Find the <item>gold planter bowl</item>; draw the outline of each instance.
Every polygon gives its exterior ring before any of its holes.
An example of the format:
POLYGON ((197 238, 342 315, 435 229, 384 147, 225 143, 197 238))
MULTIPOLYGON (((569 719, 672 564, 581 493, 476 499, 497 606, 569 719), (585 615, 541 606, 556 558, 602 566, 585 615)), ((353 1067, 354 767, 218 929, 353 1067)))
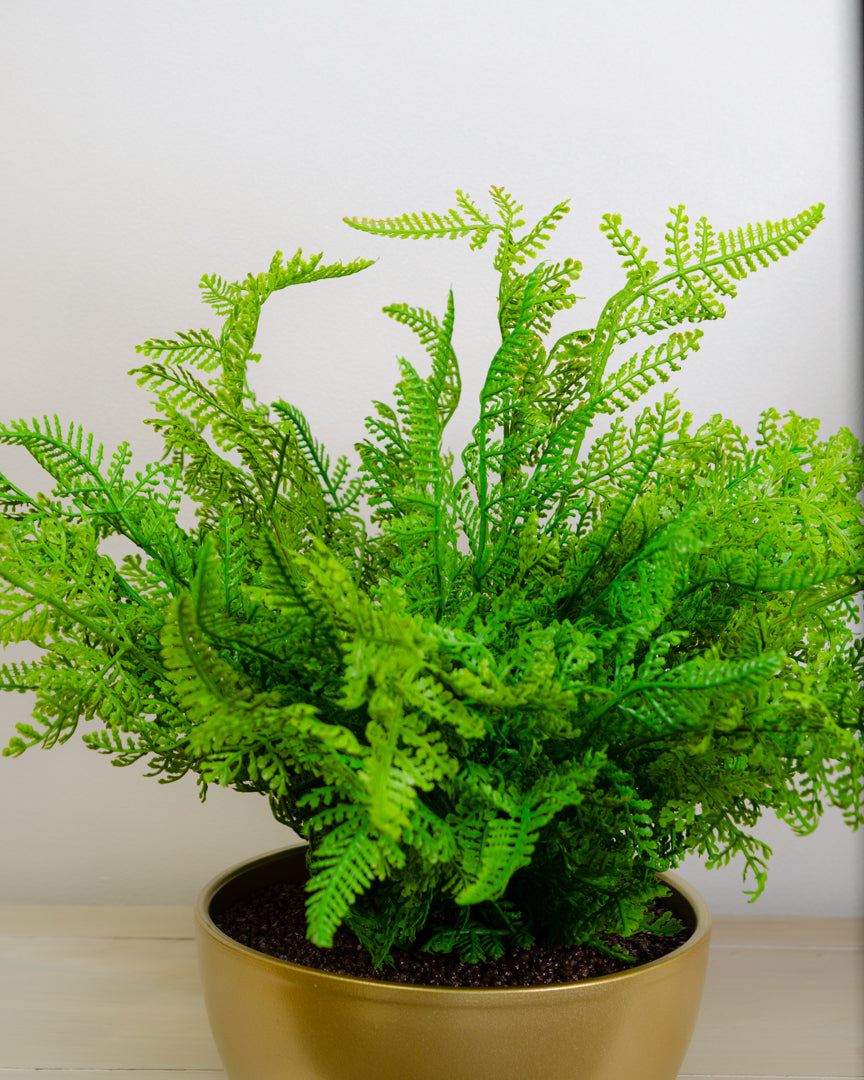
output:
POLYGON ((305 881, 305 844, 246 861, 215 879, 199 895, 195 910, 200 966, 211 1028, 229 1080, 676 1080, 695 1025, 708 957, 711 912, 698 892, 672 872, 660 876, 674 891, 667 904, 693 932, 686 943, 667 956, 631 970, 564 985, 518 989, 468 989, 418 987, 329 974, 270 957, 235 942, 218 929, 210 916, 273 881, 305 881))

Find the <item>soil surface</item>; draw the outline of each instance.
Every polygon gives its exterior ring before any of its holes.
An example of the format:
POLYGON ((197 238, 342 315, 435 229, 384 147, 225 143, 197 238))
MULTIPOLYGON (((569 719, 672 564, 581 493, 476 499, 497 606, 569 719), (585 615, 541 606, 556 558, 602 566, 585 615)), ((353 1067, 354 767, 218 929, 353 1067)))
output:
POLYGON ((274 957, 327 972, 375 980, 426 986, 475 988, 482 987, 524 987, 567 983, 624 970, 666 955, 685 942, 692 932, 686 929, 671 938, 643 931, 627 938, 609 934, 605 940, 611 946, 632 956, 637 963, 628 963, 589 946, 564 947, 539 945, 509 950, 502 958, 477 964, 464 963, 455 955, 393 951, 394 966, 374 970, 369 956, 351 932, 343 927, 337 932, 333 948, 321 949, 306 940, 305 892, 302 884, 281 883, 272 885, 213 917, 222 932, 244 945, 274 957))

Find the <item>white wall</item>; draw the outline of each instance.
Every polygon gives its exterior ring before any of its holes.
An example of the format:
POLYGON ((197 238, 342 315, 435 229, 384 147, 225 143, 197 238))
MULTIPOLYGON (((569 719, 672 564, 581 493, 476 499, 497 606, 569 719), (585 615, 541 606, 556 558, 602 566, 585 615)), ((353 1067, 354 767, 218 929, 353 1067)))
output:
MULTIPOLYGON (((396 353, 412 348, 408 334, 378 313, 383 303, 399 300, 440 309, 451 283, 456 289, 458 341, 469 392, 477 387, 494 336, 487 261, 452 243, 401 244, 367 238, 341 225, 342 215, 390 216, 410 209, 446 209, 457 186, 481 198, 491 184, 507 185, 536 214, 569 196, 573 207, 553 251, 582 258, 584 303, 569 325, 587 325, 619 278, 616 259, 596 228, 603 211, 618 211, 645 240, 661 246, 667 207, 681 201, 720 227, 794 214, 817 200, 827 203, 827 221, 796 256, 746 282, 725 323, 707 327, 706 345, 677 383, 698 419, 722 410, 751 429, 761 407, 769 404, 860 428, 857 362, 858 218, 856 32, 853 0, 661 0, 381 2, 233 0, 4 0, 0 7, 0 129, 3 418, 57 412, 92 429, 109 446, 130 436, 144 459, 158 449, 141 424, 147 400, 125 373, 135 362, 134 343, 205 323, 195 284, 204 271, 235 277, 264 268, 276 248, 381 257, 364 276, 274 298, 262 328, 261 396, 293 398, 336 451, 350 450, 370 398, 389 395, 396 353)), ((228 863, 284 842, 263 800, 219 790, 200 808, 192 783, 162 788, 73 744, 0 762, 0 902, 186 902, 204 880, 228 863)), ((783 829, 768 829, 777 850, 775 872, 759 911, 848 914, 862 910, 861 843, 831 815, 814 836, 801 841, 783 829)), ((718 911, 743 910, 738 867, 708 876, 686 867, 718 911)), ((5 694, 0 713, 0 743, 28 716, 27 699, 5 694)), ((31 479, 30 463, 1 448, 0 469, 31 479)))

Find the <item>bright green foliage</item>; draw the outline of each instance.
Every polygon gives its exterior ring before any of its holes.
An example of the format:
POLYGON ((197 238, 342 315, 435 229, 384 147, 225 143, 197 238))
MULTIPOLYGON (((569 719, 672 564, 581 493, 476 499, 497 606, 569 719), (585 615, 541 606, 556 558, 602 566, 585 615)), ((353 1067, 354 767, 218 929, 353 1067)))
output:
POLYGON ((853 827, 862 822, 862 644, 852 634, 862 579, 861 448, 847 429, 820 442, 817 422, 766 410, 754 442, 720 415, 697 428, 671 392, 627 416, 628 410, 699 348, 699 323, 720 317, 740 278, 792 251, 822 219, 821 205, 788 220, 721 233, 672 209, 664 261, 657 263, 615 214, 600 225, 623 262, 626 277, 594 326, 550 337, 552 319, 572 308, 580 263, 535 261, 569 207, 562 202, 527 232, 514 198, 494 187, 489 213, 460 192, 453 210, 347 223, 380 236, 466 238, 475 250, 494 242, 500 344, 490 363, 471 440, 457 462, 445 447, 445 430, 461 397, 451 293, 440 316, 399 302, 384 311, 419 337, 426 370, 401 359, 394 403, 375 402, 355 475, 344 457, 334 465, 297 407, 259 404, 246 381, 262 305, 277 289, 355 273, 368 265, 277 254, 267 272, 233 283, 206 276, 200 286, 223 326, 145 342, 136 378, 153 396, 166 458, 132 475, 125 443, 109 458, 82 429, 46 419, 0 426, 0 442, 24 446, 54 479, 49 494, 29 495, 1 476, 0 642, 30 640, 44 650, 40 661, 0 667, 0 687, 35 692, 34 725, 21 725, 6 754, 67 740, 81 719, 102 721, 84 740, 122 766, 143 759, 164 783, 192 770, 204 791, 211 782, 267 795, 275 816, 310 840, 309 935, 321 945, 347 920, 380 964, 396 945, 458 951, 473 961, 535 939, 602 944, 602 934, 646 927, 646 906, 663 891, 655 876, 695 850, 717 865, 740 853, 761 892, 768 850, 750 831, 768 807, 801 833, 814 828, 826 802, 840 807, 853 827), (115 562, 103 554, 102 541, 118 533, 136 552, 115 562), (197 505, 197 527, 183 528, 176 518, 184 495, 197 505))

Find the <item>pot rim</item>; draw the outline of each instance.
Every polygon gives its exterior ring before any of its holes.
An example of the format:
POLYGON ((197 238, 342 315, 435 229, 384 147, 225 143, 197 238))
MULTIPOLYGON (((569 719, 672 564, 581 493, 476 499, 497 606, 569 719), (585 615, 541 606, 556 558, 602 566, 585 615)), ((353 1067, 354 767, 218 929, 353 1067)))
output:
POLYGON ((683 944, 664 956, 626 970, 565 983, 525 987, 454 987, 413 984, 338 974, 277 958, 242 944, 223 932, 215 923, 210 914, 210 906, 217 893, 232 881, 255 869, 277 861, 290 852, 308 845, 302 841, 247 859, 218 874, 201 889, 194 904, 194 916, 200 930, 227 948, 233 949, 276 971, 323 980, 335 988, 341 984, 345 988, 360 985, 369 989, 378 988, 382 991, 397 991, 401 993, 462 995, 464 1000, 479 1000, 478 995, 504 994, 512 1001, 515 994, 530 995, 546 994, 634 978, 675 961, 681 955, 694 949, 710 934, 712 920, 710 910, 703 896, 688 882, 674 871, 658 872, 657 876, 681 896, 691 909, 694 921, 694 931, 683 944))

